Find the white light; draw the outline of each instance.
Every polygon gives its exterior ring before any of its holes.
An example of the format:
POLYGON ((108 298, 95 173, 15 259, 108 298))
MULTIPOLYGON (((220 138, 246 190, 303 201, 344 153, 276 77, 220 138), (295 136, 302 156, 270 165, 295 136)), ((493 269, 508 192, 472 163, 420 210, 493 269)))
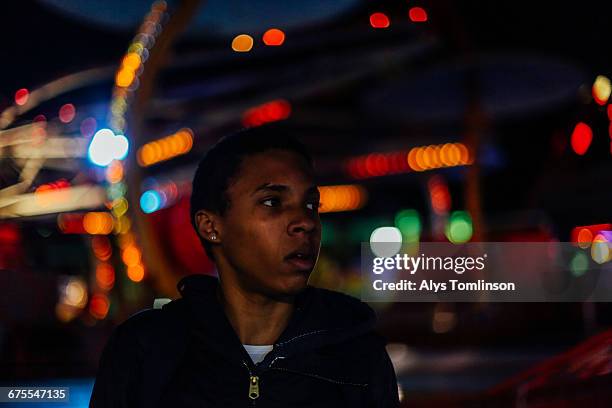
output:
POLYGON ((129 148, 129 140, 123 135, 115 135, 113 131, 109 129, 101 129, 94 134, 88 149, 88 156, 91 162, 99 166, 107 166, 114 160, 123 160, 127 155, 129 148))
POLYGON ((402 244, 402 235, 400 230, 395 227, 379 227, 373 231, 370 237, 370 247, 372 252, 378 257, 392 257, 400 251, 402 244))

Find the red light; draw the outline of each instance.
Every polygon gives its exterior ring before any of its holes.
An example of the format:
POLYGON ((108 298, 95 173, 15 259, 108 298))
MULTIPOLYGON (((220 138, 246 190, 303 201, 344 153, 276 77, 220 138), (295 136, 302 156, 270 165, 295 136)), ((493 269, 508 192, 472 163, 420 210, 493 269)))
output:
POLYGON ((383 13, 379 12, 377 12, 370 15, 370 23, 373 28, 386 28, 390 26, 390 21, 388 17, 383 13))
POLYGON ((419 7, 412 7, 409 11, 409 17, 412 22, 425 22, 428 20, 428 16, 426 11, 423 8, 419 7))
POLYGON ((72 121, 74 119, 76 112, 75 108, 73 104, 65 104, 60 108, 59 113, 59 117, 60 121, 64 123, 68 123, 72 121))
POLYGON ((612 104, 611 104, 607 106, 607 113, 609 120, 611 120, 612 122, 612 104))
POLYGON ((251 127, 259 126, 265 123, 282 120, 288 118, 291 112, 291 105, 286 100, 274 100, 247 110, 244 114, 242 121, 244 126, 251 127))
POLYGON ((22 88, 18 90, 17 90, 15 94, 15 102, 16 104, 21 106, 26 104, 28 100, 29 96, 29 92, 26 88, 22 88))
POLYGON ((576 126, 571 136, 571 144, 574 151, 579 155, 584 155, 587 151, 591 143, 593 137, 591 128, 586 124, 580 121, 576 126))
POLYGON ((263 41, 265 45, 272 46, 279 46, 283 44, 285 39, 285 35, 284 32, 278 29, 269 29, 264 33, 263 37, 263 41))

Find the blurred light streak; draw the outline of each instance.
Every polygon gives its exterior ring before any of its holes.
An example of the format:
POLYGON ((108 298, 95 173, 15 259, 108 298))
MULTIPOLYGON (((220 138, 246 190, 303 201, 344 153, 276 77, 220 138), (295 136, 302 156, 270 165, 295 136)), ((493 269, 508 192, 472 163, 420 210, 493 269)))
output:
POLYGON ((139 148, 137 154, 137 160, 140 166, 146 167, 187 153, 192 149, 193 143, 193 133, 191 129, 183 128, 175 133, 152 142, 147 143, 139 148))
POLYGON ((321 213, 337 212, 346 211, 351 211, 359 209, 363 207, 367 201, 367 192, 364 187, 357 185, 333 185, 331 186, 322 186, 318 187, 320 194, 320 201, 321 205, 319 211, 321 213))
POLYGON ((373 153, 348 159, 345 165, 345 169, 348 174, 355 179, 359 179, 384 176, 404 173, 412 171, 418 171, 418 172, 446 167, 450 167, 467 165, 471 165, 474 160, 467 147, 462 143, 447 143, 442 145, 430 145, 415 147, 406 152, 405 151, 385 153, 373 153))
POLYGON ((113 230, 114 222, 113 217, 109 213, 105 212, 90 212, 85 214, 83 218, 83 227, 85 231, 89 234, 95 235, 98 234, 102 235, 106 235, 110 234, 113 230))
POLYGON ((287 119, 291 113, 291 104, 287 101, 282 99, 278 99, 254 107, 246 110, 242 117, 242 122, 245 127, 254 127, 262 125, 266 123, 287 119))

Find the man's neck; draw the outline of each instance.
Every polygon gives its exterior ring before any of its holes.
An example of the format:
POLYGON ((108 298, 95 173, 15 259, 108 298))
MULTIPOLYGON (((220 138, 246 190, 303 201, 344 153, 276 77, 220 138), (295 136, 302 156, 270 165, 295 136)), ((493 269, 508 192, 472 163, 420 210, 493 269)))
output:
POLYGON ((244 290, 239 284, 227 279, 221 280, 217 290, 217 298, 222 305, 228 319, 242 344, 257 345, 269 345, 275 343, 286 327, 293 312, 294 306, 293 302, 286 302, 273 299, 262 294, 244 290))

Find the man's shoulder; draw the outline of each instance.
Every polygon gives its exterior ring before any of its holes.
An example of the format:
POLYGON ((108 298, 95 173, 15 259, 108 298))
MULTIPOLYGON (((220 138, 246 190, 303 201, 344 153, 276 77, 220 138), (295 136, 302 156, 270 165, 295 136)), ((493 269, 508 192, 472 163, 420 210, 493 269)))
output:
POLYGON ((153 341, 162 336, 178 328, 182 322, 183 306, 181 299, 177 299, 172 301, 161 308, 148 308, 140 310, 132 314, 115 328, 114 335, 119 342, 136 342, 141 345, 153 341))

